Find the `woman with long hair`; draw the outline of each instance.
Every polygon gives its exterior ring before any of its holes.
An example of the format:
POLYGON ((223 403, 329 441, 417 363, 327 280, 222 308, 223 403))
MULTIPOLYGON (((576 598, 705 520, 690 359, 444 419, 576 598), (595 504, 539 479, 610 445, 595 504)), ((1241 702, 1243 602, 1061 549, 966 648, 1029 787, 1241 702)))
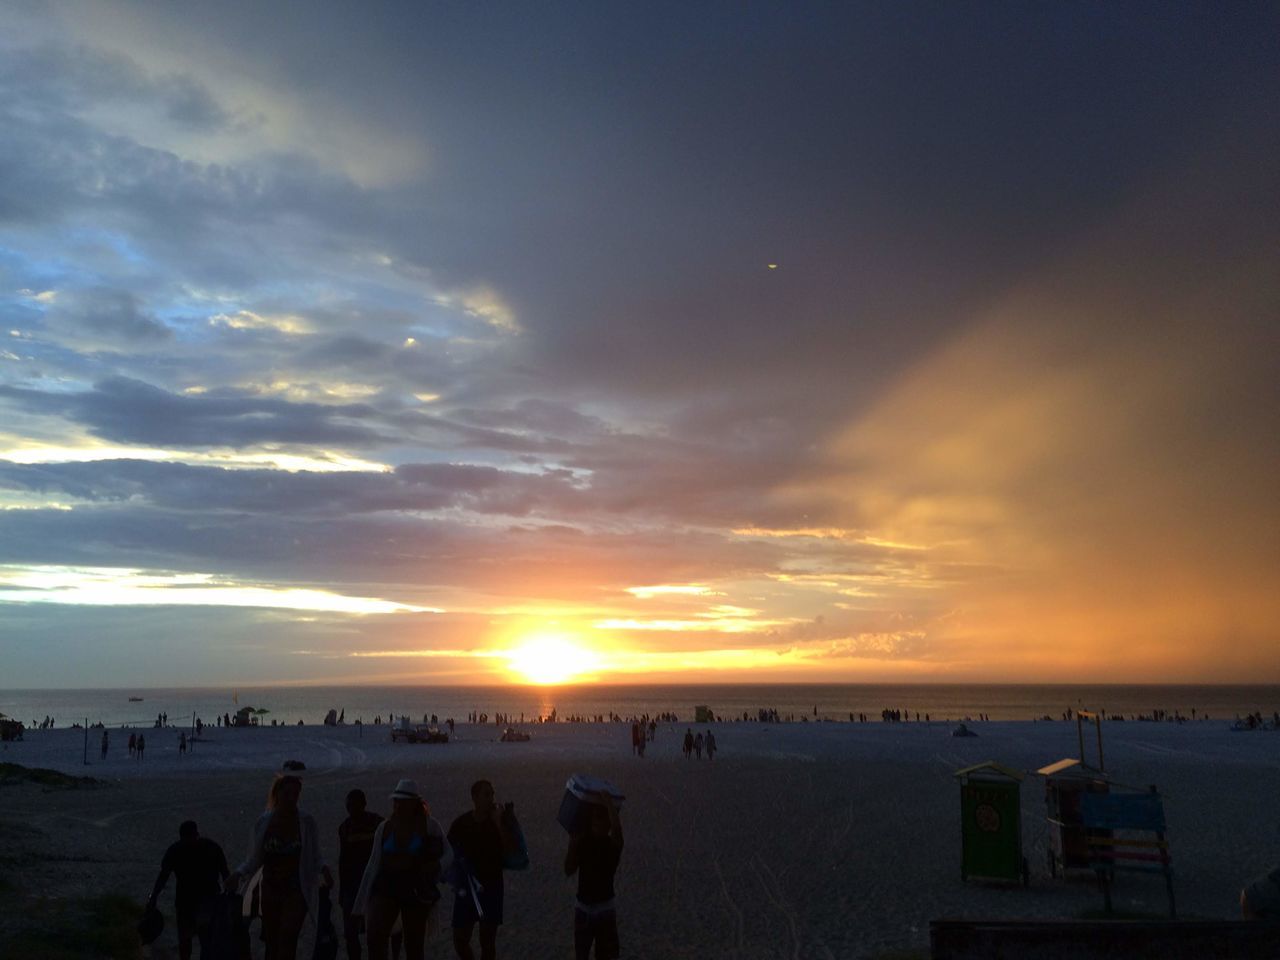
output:
POLYGON ((317 891, 322 880, 326 886, 332 886, 332 876, 320 853, 319 832, 314 818, 299 807, 305 765, 298 761, 286 761, 270 787, 266 809, 254 825, 246 858, 227 879, 227 890, 234 892, 244 877, 252 878, 244 894, 247 903, 257 885, 266 960, 295 960, 299 937, 308 913, 315 918, 317 891))
POLYGON ((365 918, 370 960, 387 960, 390 935, 397 919, 402 923, 406 960, 423 960, 426 935, 438 933, 437 904, 440 896, 437 884, 446 850, 442 828, 430 815, 416 783, 411 780, 401 780, 391 795, 392 809, 389 817, 376 828, 371 855, 351 912, 365 918))

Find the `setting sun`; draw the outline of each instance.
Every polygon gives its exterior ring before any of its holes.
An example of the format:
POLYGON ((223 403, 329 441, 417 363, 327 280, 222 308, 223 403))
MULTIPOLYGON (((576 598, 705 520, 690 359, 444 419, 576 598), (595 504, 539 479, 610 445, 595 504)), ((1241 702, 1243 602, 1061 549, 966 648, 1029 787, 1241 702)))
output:
POLYGON ((569 682, 598 668, 600 660, 595 653, 575 644, 556 634, 531 636, 507 654, 508 669, 528 683, 548 685, 569 682))

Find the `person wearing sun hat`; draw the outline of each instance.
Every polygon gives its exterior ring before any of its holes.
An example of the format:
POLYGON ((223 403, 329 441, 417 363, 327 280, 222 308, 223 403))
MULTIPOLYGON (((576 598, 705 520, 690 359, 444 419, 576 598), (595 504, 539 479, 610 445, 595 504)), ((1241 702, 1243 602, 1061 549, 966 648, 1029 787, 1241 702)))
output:
POLYGON ((440 896, 437 883, 447 851, 442 828, 430 815, 417 783, 410 779, 401 779, 390 796, 392 808, 388 819, 379 824, 374 834, 372 852, 352 908, 352 915, 365 917, 370 960, 386 960, 389 940, 398 918, 402 924, 406 960, 423 960, 427 935, 438 933, 437 903, 440 896))
POLYGON ((267 960, 294 960, 302 928, 308 915, 317 917, 317 892, 322 880, 326 886, 332 887, 332 876, 320 853, 319 831, 314 817, 298 807, 306 765, 296 760, 286 760, 276 775, 269 791, 266 810, 254 824, 246 857, 227 880, 227 891, 236 892, 243 877, 252 878, 244 893, 246 911, 255 885, 259 889, 262 930, 267 960))

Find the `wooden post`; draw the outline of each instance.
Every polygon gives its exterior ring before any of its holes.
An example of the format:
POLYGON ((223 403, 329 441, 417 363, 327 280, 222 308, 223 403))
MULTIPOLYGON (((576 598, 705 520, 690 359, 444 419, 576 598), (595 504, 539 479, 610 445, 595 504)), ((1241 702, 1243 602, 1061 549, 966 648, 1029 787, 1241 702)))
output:
POLYGON ((1099 770, 1105 772, 1105 767, 1103 753, 1101 718, 1099 715, 1095 715, 1094 719, 1097 735, 1099 766, 1099 770))
MULTIPOLYGON (((1169 857, 1167 845, 1164 845, 1165 835, 1163 831, 1156 831, 1156 838, 1163 844, 1160 848, 1161 860, 1166 884, 1166 888, 1169 902, 1170 918, 1176 920, 1176 906, 1172 882, 1172 875, 1169 865, 1169 857)), ((1149 789, 1152 794, 1158 794, 1156 785, 1150 785, 1149 789)))

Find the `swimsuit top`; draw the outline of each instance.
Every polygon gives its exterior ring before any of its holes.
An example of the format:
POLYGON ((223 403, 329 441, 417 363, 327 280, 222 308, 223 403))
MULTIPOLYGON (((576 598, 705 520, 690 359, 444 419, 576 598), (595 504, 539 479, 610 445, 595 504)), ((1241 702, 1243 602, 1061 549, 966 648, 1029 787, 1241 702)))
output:
POLYGON ((382 848, 385 854, 403 853, 408 854, 417 854, 422 851, 424 842, 423 837, 416 833, 412 835, 406 847, 402 850, 397 848, 394 830, 388 830, 383 841, 382 848))

